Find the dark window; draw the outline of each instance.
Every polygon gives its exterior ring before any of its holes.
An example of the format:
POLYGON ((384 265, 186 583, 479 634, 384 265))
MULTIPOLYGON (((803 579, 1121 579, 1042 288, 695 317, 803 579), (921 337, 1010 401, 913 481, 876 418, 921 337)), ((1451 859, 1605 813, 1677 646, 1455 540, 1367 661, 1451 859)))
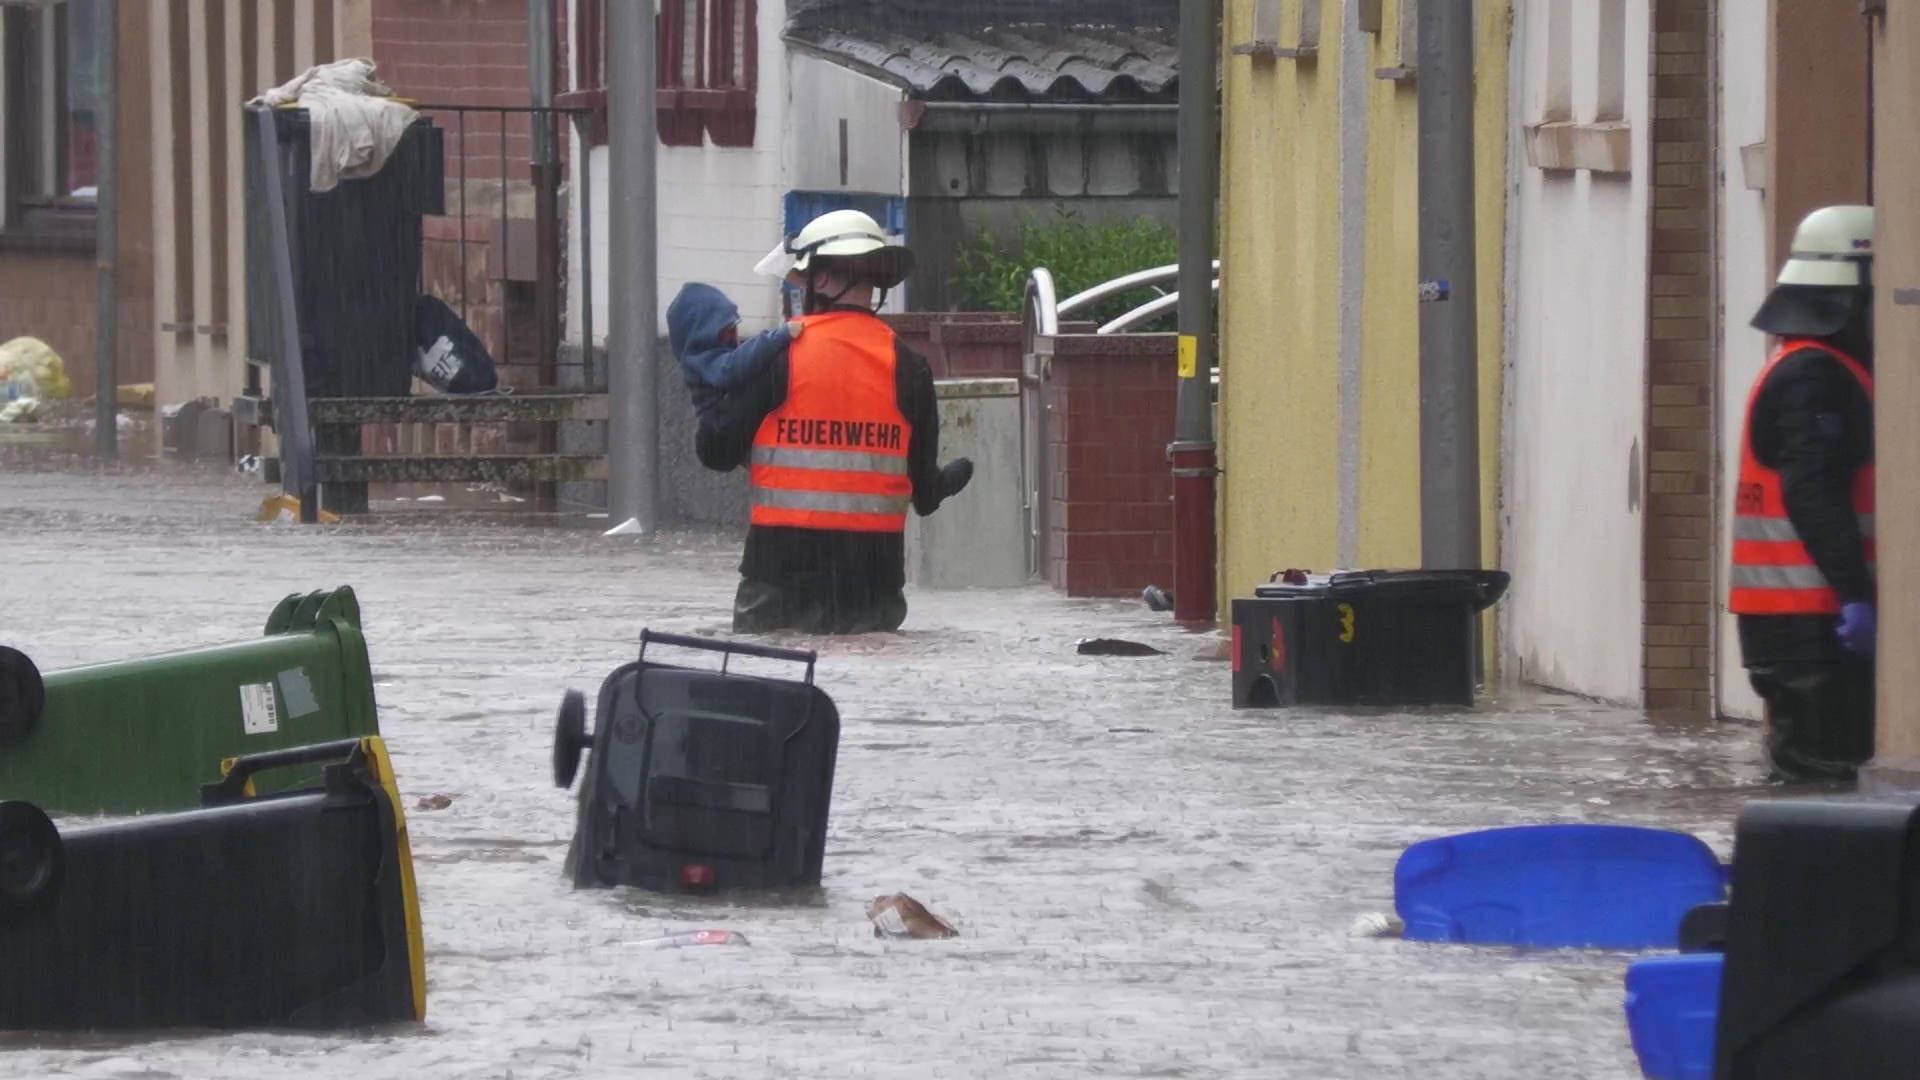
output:
POLYGON ((98 20, 109 10, 108 0, 64 0, 52 5, 0 7, 0 88, 4 88, 4 201, 0 205, 0 234, 10 239, 82 248, 93 241, 98 170, 96 123, 99 106, 97 67, 98 20))

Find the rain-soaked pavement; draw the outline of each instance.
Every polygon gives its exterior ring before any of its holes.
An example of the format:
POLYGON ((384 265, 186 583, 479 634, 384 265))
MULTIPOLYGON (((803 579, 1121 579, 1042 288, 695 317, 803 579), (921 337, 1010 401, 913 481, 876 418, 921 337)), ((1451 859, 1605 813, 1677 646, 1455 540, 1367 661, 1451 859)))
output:
POLYGON ((0 1044, 0 1070, 19 1077, 842 1077, 1636 1077, 1621 1013, 1623 955, 1481 951, 1348 936, 1356 915, 1391 909, 1391 865, 1405 844, 1443 831, 1541 821, 1636 822, 1696 830, 1725 855, 1733 816, 1761 772, 1750 728, 1660 730, 1633 713, 1562 697, 1509 693, 1466 715, 1231 711, 1225 664, 1196 659, 1216 639, 1184 636, 1136 604, 1068 601, 1046 590, 917 594, 905 633, 819 642, 820 678, 845 716, 821 904, 785 908, 568 889, 560 872, 575 801, 550 783, 551 716, 564 688, 588 690, 633 653, 639 628, 724 634, 736 545, 707 536, 619 542, 581 531, 423 522, 309 529, 250 523, 264 486, 229 474, 47 472, 0 453, 0 638, 52 668, 251 636, 280 595, 350 582, 362 599, 385 732, 406 797, 428 944, 429 1018, 422 1029, 332 1036, 258 1034, 0 1044), (876 942, 863 910, 874 895, 908 891, 959 926, 949 942, 876 942), (634 942, 708 926, 745 932, 752 947, 658 951, 634 942), (1088 635, 1130 636, 1171 650, 1167 658, 1080 658, 1072 644, 1088 635), (415 798, 451 794, 446 810, 414 811, 415 798))

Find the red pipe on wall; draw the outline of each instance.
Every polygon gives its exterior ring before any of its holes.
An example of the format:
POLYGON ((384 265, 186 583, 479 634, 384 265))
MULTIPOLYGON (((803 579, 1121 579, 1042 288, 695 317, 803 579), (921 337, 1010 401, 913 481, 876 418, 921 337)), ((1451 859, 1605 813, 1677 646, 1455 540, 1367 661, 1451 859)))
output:
POLYGON ((1216 448, 1213 442, 1175 442, 1167 451, 1172 464, 1174 500, 1174 616, 1176 621, 1192 626, 1214 626, 1217 613, 1216 572, 1216 448))

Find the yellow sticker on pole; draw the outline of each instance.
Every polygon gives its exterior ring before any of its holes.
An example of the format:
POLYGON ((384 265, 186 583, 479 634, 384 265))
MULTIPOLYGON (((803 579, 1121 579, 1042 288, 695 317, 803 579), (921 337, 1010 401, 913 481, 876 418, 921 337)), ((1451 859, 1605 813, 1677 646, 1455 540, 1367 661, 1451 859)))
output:
POLYGON ((1178 376, 1183 379, 1195 378, 1197 374, 1197 338, 1192 335, 1180 335, 1178 339, 1178 376))

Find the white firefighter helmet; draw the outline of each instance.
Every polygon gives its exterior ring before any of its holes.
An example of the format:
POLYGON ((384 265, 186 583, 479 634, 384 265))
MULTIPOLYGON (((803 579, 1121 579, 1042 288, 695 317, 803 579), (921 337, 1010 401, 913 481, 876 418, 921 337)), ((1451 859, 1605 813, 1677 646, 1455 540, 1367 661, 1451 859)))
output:
POLYGON ((1802 220, 1793 237, 1791 253, 1779 273, 1776 284, 1838 288, 1860 287, 1867 282, 1861 267, 1873 260, 1874 212, 1871 206, 1842 205, 1826 207, 1813 211, 1802 220))
POLYGON ((754 268, 758 274, 783 278, 806 272, 815 256, 831 258, 860 258, 863 277, 879 288, 891 288, 900 284, 913 271, 914 259, 910 249, 891 243, 883 228, 870 216, 860 211, 847 209, 832 211, 815 218, 775 249, 754 268))

